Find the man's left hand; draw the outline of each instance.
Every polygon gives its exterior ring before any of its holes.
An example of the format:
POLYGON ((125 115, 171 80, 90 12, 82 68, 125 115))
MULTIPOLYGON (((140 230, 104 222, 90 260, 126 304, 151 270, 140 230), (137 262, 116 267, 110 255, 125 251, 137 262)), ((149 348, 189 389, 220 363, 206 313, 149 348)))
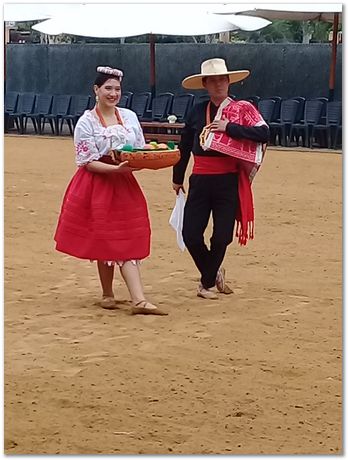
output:
POLYGON ((226 131, 226 127, 229 122, 229 120, 227 119, 223 119, 221 120, 214 120, 210 125, 209 129, 211 132, 215 132, 220 131, 224 132, 226 131))

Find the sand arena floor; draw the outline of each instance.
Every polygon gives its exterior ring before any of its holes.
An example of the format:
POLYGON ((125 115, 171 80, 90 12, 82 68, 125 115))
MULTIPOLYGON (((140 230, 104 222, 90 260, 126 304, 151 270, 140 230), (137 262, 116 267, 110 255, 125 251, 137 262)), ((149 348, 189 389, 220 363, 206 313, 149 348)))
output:
POLYGON ((4 287, 5 291, 4 329, 5 335, 5 454, 325 454, 342 453, 342 339, 341 335, 342 281, 342 156, 337 153, 269 150, 254 184, 256 215, 256 239, 242 249, 235 241, 229 248, 224 265, 235 294, 207 302, 196 297, 197 272, 188 254, 180 252, 168 220, 174 202, 170 170, 136 172, 148 200, 153 229, 152 254, 142 265, 143 281, 149 299, 169 309, 169 317, 129 316, 129 295, 118 274, 115 283, 120 311, 106 311, 97 306, 100 292, 95 265, 55 252, 52 239, 64 191, 75 169, 71 138, 42 138, 26 136, 6 136, 5 141, 4 177, 5 205, 4 287))

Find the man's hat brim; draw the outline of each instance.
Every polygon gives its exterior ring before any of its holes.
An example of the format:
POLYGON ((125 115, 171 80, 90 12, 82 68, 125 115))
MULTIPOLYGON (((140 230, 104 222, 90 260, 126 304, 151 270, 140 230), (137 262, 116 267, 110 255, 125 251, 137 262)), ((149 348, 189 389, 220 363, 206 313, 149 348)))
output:
POLYGON ((187 77, 182 81, 182 86, 187 89, 204 89, 203 78, 211 76, 225 75, 229 77, 229 82, 230 84, 238 82, 243 80, 249 76, 250 71, 246 70, 241 70, 239 71, 232 71, 224 73, 219 74, 215 73, 211 74, 198 74, 187 77))

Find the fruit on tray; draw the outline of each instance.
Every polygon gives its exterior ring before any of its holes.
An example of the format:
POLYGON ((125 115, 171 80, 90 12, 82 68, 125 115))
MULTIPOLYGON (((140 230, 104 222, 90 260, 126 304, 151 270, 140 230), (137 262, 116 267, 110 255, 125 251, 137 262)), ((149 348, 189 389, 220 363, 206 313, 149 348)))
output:
POLYGON ((124 152, 130 152, 139 153, 148 150, 154 151, 163 150, 175 150, 176 146, 174 141, 168 141, 166 145, 166 143, 158 143, 154 141, 147 143, 142 147, 144 148, 136 148, 129 144, 125 144, 122 148, 119 149, 119 151, 124 152))
POLYGON ((128 144, 126 144, 122 147, 122 151, 128 151, 132 152, 134 150, 132 145, 128 144))

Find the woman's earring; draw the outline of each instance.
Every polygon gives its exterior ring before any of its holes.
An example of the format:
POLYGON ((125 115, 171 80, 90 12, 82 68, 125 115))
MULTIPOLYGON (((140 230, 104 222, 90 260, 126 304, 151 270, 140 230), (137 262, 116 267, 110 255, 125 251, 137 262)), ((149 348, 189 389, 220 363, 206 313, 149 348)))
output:
POLYGON ((99 102, 99 98, 96 94, 96 96, 95 99, 97 104, 99 102))

